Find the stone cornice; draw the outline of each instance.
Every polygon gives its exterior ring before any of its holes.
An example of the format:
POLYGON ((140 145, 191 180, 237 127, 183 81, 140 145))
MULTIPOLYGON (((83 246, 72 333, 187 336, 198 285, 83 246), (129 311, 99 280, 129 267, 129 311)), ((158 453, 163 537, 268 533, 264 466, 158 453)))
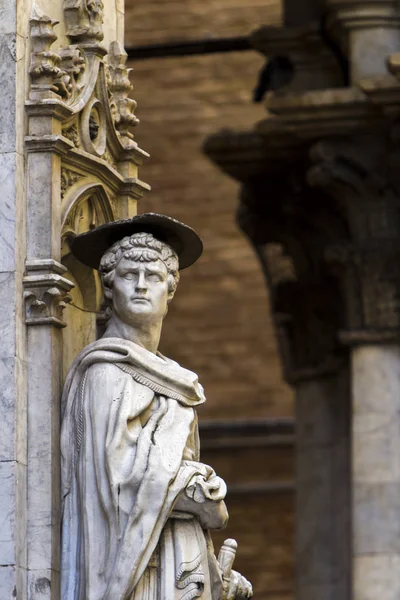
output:
MULTIPOLYGON (((375 123, 379 124, 384 118, 384 114, 373 103, 369 102, 368 96, 358 87, 352 88, 341 88, 326 90, 312 91, 284 96, 273 95, 268 99, 267 108, 279 121, 274 123, 274 128, 291 134, 299 138, 310 140, 328 135, 338 135, 361 130, 375 123)), ((255 130, 261 135, 270 135, 271 129, 269 118, 259 123, 255 130)))
POLYGON ((73 144, 68 139, 61 135, 45 135, 41 136, 25 136, 25 144, 27 152, 53 152, 61 156, 65 155, 73 148, 73 144))

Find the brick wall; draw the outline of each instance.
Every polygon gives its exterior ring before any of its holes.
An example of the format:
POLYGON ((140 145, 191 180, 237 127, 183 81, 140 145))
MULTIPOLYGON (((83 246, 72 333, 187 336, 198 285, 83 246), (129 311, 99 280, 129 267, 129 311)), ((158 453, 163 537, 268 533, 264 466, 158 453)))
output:
MULTIPOLYGON (((203 257, 192 268, 182 272, 181 282, 164 325, 161 351, 197 373, 205 389, 208 401, 199 411, 200 421, 241 419, 249 420, 292 416, 292 392, 283 381, 273 328, 269 311, 267 291, 259 265, 250 246, 236 226, 235 217, 239 189, 236 183, 219 172, 202 154, 201 147, 206 136, 224 127, 247 129, 264 116, 264 107, 252 103, 251 94, 265 59, 251 51, 221 54, 145 60, 133 64, 134 97, 138 102, 137 114, 141 122, 136 131, 137 143, 151 154, 151 159, 140 169, 141 177, 152 186, 152 192, 139 203, 139 212, 154 211, 169 214, 193 226, 203 238, 205 249, 203 257)), ((293 494, 289 491, 252 493, 245 488, 227 498, 231 519, 229 529, 215 535, 217 547, 225 537, 237 537, 240 547, 236 567, 253 581, 257 600, 290 600, 293 586, 293 494)), ((279 24, 280 8, 278 0, 183 0, 172 2, 164 0, 126 0, 126 46, 198 39, 204 37, 245 35, 263 23, 279 24)), ((205 450, 203 460, 213 465, 232 487, 238 484, 235 473, 241 471, 244 477, 240 484, 262 485, 292 478, 293 448, 288 446, 283 457, 268 447, 262 450, 236 449, 205 450)))
POLYGON ((182 274, 182 280, 165 323, 161 350, 197 373, 205 387, 209 401, 202 411, 204 418, 219 418, 228 411, 230 418, 290 415, 292 410, 291 394, 282 380, 275 338, 269 313, 267 293, 262 274, 252 249, 235 224, 238 186, 218 171, 201 153, 201 146, 205 136, 221 127, 232 125, 245 127, 262 117, 263 108, 250 102, 250 94, 263 59, 251 52, 230 54, 137 61, 134 72, 135 96, 138 101, 137 113, 141 121, 136 134, 139 145, 151 153, 151 161, 141 169, 141 175, 152 187, 152 192, 140 202, 139 211, 162 211, 192 225, 204 239, 205 251, 197 265, 182 274))
POLYGON ((245 35, 249 33, 260 25, 269 23, 275 25, 281 23, 281 5, 280 0, 125 0, 126 7, 125 14, 125 37, 127 46, 196 39, 217 36, 236 36, 245 35))

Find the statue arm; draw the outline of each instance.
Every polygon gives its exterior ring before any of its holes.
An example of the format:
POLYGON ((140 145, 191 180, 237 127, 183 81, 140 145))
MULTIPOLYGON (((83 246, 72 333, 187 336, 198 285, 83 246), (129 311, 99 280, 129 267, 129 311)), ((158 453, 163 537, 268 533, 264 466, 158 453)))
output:
POLYGON ((198 469, 198 473, 194 475, 180 494, 174 507, 174 509, 194 514, 199 520, 202 526, 206 529, 216 530, 226 527, 229 516, 224 500, 227 490, 225 482, 217 476, 212 468, 205 464, 193 461, 184 461, 184 465, 195 465, 198 469))
POLYGON ((190 513, 197 517, 201 525, 205 529, 216 530, 225 528, 228 522, 229 517, 226 505, 223 500, 218 502, 206 499, 201 503, 197 502, 186 495, 184 490, 179 497, 174 507, 174 510, 190 513))
POLYGON ((227 491, 225 482, 219 477, 215 473, 212 467, 198 461, 200 453, 200 445, 198 427, 198 419, 195 411, 195 417, 191 428, 191 432, 183 456, 183 468, 187 465, 192 465, 198 468, 198 474, 191 479, 179 496, 175 505, 174 509, 195 515, 204 529, 217 530, 226 527, 228 520, 228 514, 224 499, 227 491))

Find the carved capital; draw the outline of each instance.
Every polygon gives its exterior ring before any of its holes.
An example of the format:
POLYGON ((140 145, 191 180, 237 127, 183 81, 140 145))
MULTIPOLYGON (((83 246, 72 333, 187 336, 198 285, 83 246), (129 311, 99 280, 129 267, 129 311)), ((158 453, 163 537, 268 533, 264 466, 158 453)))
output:
MULTIPOLYGON (((285 379, 292 384, 305 379, 319 378, 337 371, 343 363, 344 353, 337 336, 344 323, 344 304, 340 288, 325 260, 326 244, 345 234, 342 224, 329 198, 323 200, 298 177, 294 177, 292 181, 281 173, 268 173, 263 178, 263 183, 247 185, 243 188, 241 208, 239 212, 239 225, 252 241, 262 266, 270 292, 270 302, 278 337, 278 341, 285 379)), ((296 167, 291 165, 286 172, 296 173, 296 167)))
POLYGON ((350 245, 342 252, 327 253, 330 261, 338 266, 347 306, 347 331, 342 337, 352 343, 363 342, 372 335, 374 340, 380 337, 386 342, 388 337, 397 338, 400 333, 400 225, 398 216, 400 208, 398 161, 398 151, 389 134, 362 136, 348 140, 338 140, 327 143, 319 143, 310 151, 314 165, 307 176, 310 184, 324 189, 335 201, 347 223, 350 235, 350 245))
POLYGON ((30 20, 31 46, 31 58, 29 70, 31 79, 30 100, 38 100, 52 98, 58 94, 56 83, 61 73, 59 66, 61 59, 59 55, 51 50, 52 44, 57 40, 57 36, 54 31, 54 27, 58 22, 45 15, 35 7, 30 20))
POLYGON ((62 314, 66 305, 71 299, 68 293, 74 286, 69 280, 62 276, 67 270, 64 266, 52 259, 44 260, 28 260, 26 263, 26 274, 23 279, 26 316, 26 325, 52 325, 58 327, 65 327, 66 325, 62 319, 62 314))
POLYGON ((110 44, 109 59, 109 74, 108 87, 111 94, 110 101, 113 107, 113 113, 115 126, 121 137, 121 141, 125 147, 129 146, 132 142, 133 136, 130 129, 136 126, 139 122, 138 118, 134 114, 137 104, 129 95, 133 88, 129 78, 129 75, 132 69, 126 67, 127 55, 122 45, 119 42, 115 41, 110 44))
POLYGON ((103 39, 103 10, 104 6, 102 0, 64 0, 64 11, 67 33, 73 43, 80 43, 91 44, 99 42, 103 39))

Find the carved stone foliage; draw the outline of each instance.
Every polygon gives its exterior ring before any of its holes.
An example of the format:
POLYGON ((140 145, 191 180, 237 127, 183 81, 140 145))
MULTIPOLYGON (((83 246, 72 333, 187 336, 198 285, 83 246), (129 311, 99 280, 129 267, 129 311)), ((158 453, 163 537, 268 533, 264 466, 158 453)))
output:
POLYGON ((59 50, 59 54, 61 61, 61 72, 56 83, 58 94, 69 101, 72 101, 77 98, 84 88, 84 75, 88 65, 84 54, 77 46, 68 46, 59 50))
POLYGON ((81 145, 77 122, 73 122, 72 124, 68 124, 67 126, 62 129, 62 132, 63 136, 70 140, 73 143, 75 147, 79 148, 81 145))
POLYGON ((103 10, 104 6, 102 0, 64 0, 64 12, 67 29, 67 34, 74 43, 91 43, 103 40, 103 10))
POLYGON ((308 186, 301 174, 304 165, 286 165, 287 173, 291 173, 291 177, 284 176, 283 172, 276 170, 248 181, 243 187, 238 218, 240 227, 248 236, 252 242, 259 258, 269 287, 271 306, 277 330, 279 346, 286 380, 292 383, 302 379, 334 372, 343 362, 343 350, 338 339, 338 332, 344 325, 344 305, 340 286, 325 261, 326 246, 335 239, 346 237, 346 227, 329 197, 323 198, 308 186))
POLYGON ((61 196, 63 199, 68 189, 69 188, 81 179, 82 179, 83 175, 77 172, 63 167, 61 170, 61 196))
MULTIPOLYGON (((100 0, 65 0, 64 7, 68 35, 75 44, 52 51, 51 46, 58 39, 53 28, 58 22, 35 10, 31 19, 32 52, 30 69, 31 81, 29 108, 32 114, 40 114, 39 106, 34 108, 35 103, 48 99, 60 102, 58 113, 62 120, 62 133, 74 146, 102 159, 118 170, 118 163, 122 154, 124 162, 128 159, 136 164, 140 164, 147 154, 141 150, 133 140, 132 128, 139 122, 135 114, 136 102, 129 97, 132 87, 129 78, 130 69, 126 66, 127 55, 119 41, 111 43, 108 61, 103 60, 108 51, 97 43, 102 37, 101 28, 103 5, 100 0)), ((42 112, 49 111, 43 103, 42 112)))
POLYGON ((109 70, 108 87, 111 94, 111 101, 115 107, 113 113, 116 130, 120 133, 123 145, 128 146, 134 135, 130 132, 130 128, 135 127, 139 122, 138 118, 134 114, 137 104, 134 100, 128 97, 133 88, 129 78, 129 73, 133 70, 126 68, 127 54, 122 46, 119 42, 115 41, 110 45, 109 60, 109 70))
POLYGON ((397 145, 390 130, 378 135, 359 136, 344 140, 339 139, 318 144, 312 150, 311 155, 315 164, 309 172, 309 180, 312 185, 325 189, 337 203, 348 223, 351 236, 349 244, 336 244, 327 252, 327 258, 336 266, 346 296, 347 314, 347 330, 341 337, 348 342, 386 340, 400 336, 400 249, 398 241, 400 236, 400 184, 398 164, 399 156, 397 145))
POLYGON ((45 260, 29 260, 26 264, 26 274, 23 279, 26 320, 26 325, 38 325, 49 324, 59 327, 64 327, 65 323, 62 319, 63 310, 71 299, 68 293, 73 287, 73 284, 63 276, 67 269, 59 263, 51 259, 45 260))

